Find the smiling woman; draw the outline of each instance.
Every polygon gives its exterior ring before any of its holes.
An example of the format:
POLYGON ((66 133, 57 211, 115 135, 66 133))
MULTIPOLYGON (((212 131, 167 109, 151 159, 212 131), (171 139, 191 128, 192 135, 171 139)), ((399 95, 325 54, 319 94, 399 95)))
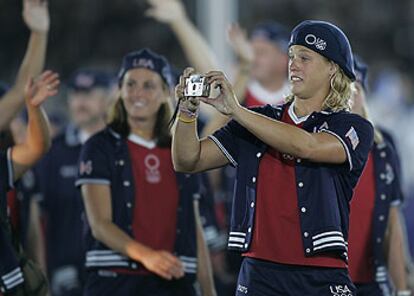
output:
POLYGON ((89 271, 84 295, 167 295, 171 296, 186 295, 191 296, 196 294, 194 286, 198 275, 198 248, 204 244, 201 234, 201 226, 196 226, 193 205, 194 199, 202 198, 205 192, 200 175, 189 176, 175 173, 173 169, 170 146, 171 140, 168 125, 171 113, 169 92, 171 85, 171 73, 169 65, 165 58, 147 49, 125 55, 118 77, 119 96, 112 110, 107 128, 94 136, 83 146, 80 159, 80 173, 77 184, 81 189, 89 224, 87 239, 86 266, 89 271))
POLYGON ((123 136, 128 136, 131 131, 135 127, 135 132, 141 134, 144 132, 139 126, 145 126, 146 139, 157 139, 158 145, 162 147, 169 146, 171 141, 168 125, 172 113, 171 102, 169 95, 171 77, 168 63, 163 57, 156 55, 147 49, 137 52, 133 52, 125 56, 122 67, 119 74, 119 98, 111 110, 109 117, 109 126, 115 131, 119 133, 123 136))

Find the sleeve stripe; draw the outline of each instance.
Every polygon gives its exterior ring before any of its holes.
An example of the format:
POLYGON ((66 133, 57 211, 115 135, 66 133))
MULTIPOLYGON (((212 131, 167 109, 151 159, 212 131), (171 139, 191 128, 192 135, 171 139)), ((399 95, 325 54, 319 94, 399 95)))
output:
POLYGON ((402 203, 402 201, 398 199, 393 201, 390 203, 391 206, 396 207, 401 205, 402 203))
POLYGON ((344 141, 340 136, 333 132, 329 130, 323 129, 319 131, 321 132, 325 132, 334 136, 339 139, 342 144, 343 145, 346 152, 349 163, 350 171, 352 171, 353 167, 352 162, 351 155, 348 147, 344 141))
POLYGON ((105 185, 109 185, 111 184, 110 180, 106 179, 94 179, 91 178, 87 179, 80 179, 75 182, 75 186, 78 186, 76 187, 86 184, 92 184, 105 185))
POLYGON ((10 188, 14 188, 14 177, 13 164, 11 152, 12 152, 12 148, 8 148, 7 153, 8 176, 9 178, 8 183, 10 187, 10 188))
POLYGON ((231 155, 225 148, 221 143, 215 136, 211 135, 207 137, 210 138, 218 147, 223 153, 233 166, 236 167, 238 165, 237 163, 231 155))

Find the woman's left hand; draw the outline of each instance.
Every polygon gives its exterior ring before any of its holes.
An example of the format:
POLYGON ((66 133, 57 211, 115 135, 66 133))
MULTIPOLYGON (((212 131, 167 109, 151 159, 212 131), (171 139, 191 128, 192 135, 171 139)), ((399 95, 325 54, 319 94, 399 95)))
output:
POLYGON ((219 90, 219 95, 216 97, 198 97, 203 102, 213 106, 216 109, 222 114, 231 116, 241 107, 235 94, 233 88, 231 84, 226 77, 223 72, 219 71, 209 71, 205 76, 207 79, 207 83, 209 83, 211 87, 219 90))

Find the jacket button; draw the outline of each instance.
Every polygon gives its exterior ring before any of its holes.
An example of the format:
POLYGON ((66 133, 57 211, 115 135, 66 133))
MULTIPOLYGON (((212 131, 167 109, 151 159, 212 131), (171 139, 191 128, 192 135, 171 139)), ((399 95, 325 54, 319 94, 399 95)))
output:
POLYGON ((181 232, 180 229, 177 229, 176 232, 178 234, 182 233, 181 232))
POLYGON ((302 213, 306 213, 306 211, 307 211, 305 207, 302 207, 301 210, 302 213))
POLYGON ((131 266, 134 270, 135 269, 138 267, 136 263, 132 263, 131 266))
POLYGON ((381 200, 385 200, 386 199, 386 195, 385 194, 381 194, 380 196, 381 200))
POLYGON ((304 232, 304 234, 303 234, 306 239, 309 235, 309 233, 308 232, 304 232))
POLYGON ((124 180, 123 185, 126 187, 130 186, 130 182, 129 181, 125 181, 124 180))
POLYGON ((120 166, 123 166, 124 164, 124 160, 120 159, 122 160, 118 160, 120 161, 118 162, 120 166))
POLYGON ((248 244, 246 242, 244 245, 244 249, 245 247, 247 250, 248 244))
POLYGON ((310 253, 310 249, 308 248, 307 247, 305 251, 307 252, 305 253, 310 253))
POLYGON ((301 163, 301 159, 299 157, 296 161, 297 163, 301 163))
POLYGON ((384 151, 383 150, 380 154, 381 159, 382 158, 385 158, 386 156, 386 152, 384 151))
POLYGON ((256 177, 253 177, 252 180, 253 183, 257 182, 256 181, 256 177))
POLYGON ((255 204, 253 203, 255 202, 251 202, 250 206, 252 207, 250 208, 253 208, 255 204))
POLYGON ((251 234, 252 229, 250 226, 248 229, 249 234, 250 232, 251 234))
POLYGON ((379 236, 376 240, 377 243, 381 243, 382 240, 379 236))
POLYGON ((304 185, 303 182, 299 182, 298 185, 301 189, 304 185))
POLYGON ((260 158, 262 154, 263 153, 258 152, 256 155, 257 158, 260 158))
POLYGON ((129 202, 127 202, 126 206, 129 208, 133 207, 131 206, 133 205, 129 202))
POLYGON ((379 218, 380 221, 384 221, 385 218, 384 215, 380 215, 379 218))
POLYGON ((385 174, 383 173, 380 174, 380 179, 383 179, 381 180, 385 179, 385 174))

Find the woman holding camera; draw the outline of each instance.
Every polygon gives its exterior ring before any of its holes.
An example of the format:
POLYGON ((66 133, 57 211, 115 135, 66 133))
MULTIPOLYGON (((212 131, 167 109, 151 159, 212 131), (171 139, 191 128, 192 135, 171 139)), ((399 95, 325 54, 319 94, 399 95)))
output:
POLYGON ((197 247, 203 244, 203 240, 195 241, 200 229, 196 227, 193 201, 206 193, 198 177, 175 173, 172 166, 170 147, 171 140, 168 125, 171 116, 169 91, 171 86, 171 73, 169 65, 165 58, 147 49, 126 54, 123 60, 119 75, 119 97, 112 110, 107 128, 89 139, 82 149, 80 160, 79 177, 76 184, 81 187, 89 225, 86 244, 86 266, 89 271, 84 295, 196 295, 197 257, 197 247))
POLYGON ((218 71, 207 73, 207 82, 220 89, 220 94, 217 98, 184 97, 185 79, 193 73, 191 69, 186 70, 176 90, 176 95, 182 102, 181 111, 173 139, 173 161, 176 170, 191 173, 198 172, 230 164, 237 167, 237 172, 228 245, 229 249, 240 251, 244 257, 239 275, 236 295, 327 295, 355 295, 355 287, 350 280, 347 269, 349 206, 353 191, 367 159, 368 153, 373 141, 373 129, 371 124, 359 116, 349 113, 349 103, 351 92, 351 83, 355 80, 352 51, 348 39, 339 28, 329 23, 320 21, 304 21, 292 30, 289 47, 289 78, 291 93, 284 105, 246 109, 239 104, 231 86, 224 74, 218 71), (199 140, 196 131, 195 119, 200 100, 213 106, 232 120, 226 126, 207 138, 199 140))

